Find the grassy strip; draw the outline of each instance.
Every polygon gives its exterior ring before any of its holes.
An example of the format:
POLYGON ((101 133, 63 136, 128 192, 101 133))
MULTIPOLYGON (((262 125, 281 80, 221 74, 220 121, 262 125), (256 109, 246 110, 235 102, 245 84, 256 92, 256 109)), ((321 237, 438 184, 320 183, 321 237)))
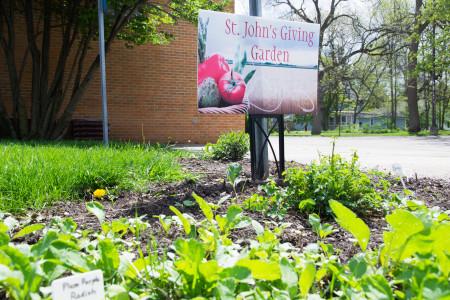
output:
POLYGON ((170 150, 160 147, 132 144, 115 144, 108 148, 104 148, 101 144, 95 143, 74 142, 54 143, 38 143, 0 142, 0 210, 14 212, 30 208, 42 208, 57 200, 74 200, 82 198, 85 193, 89 193, 98 188, 106 188, 112 190, 142 190, 150 181, 177 181, 189 176, 183 172, 175 158, 182 156, 183 152, 170 150))
MULTIPOLYGON (((339 130, 333 130, 327 131, 322 132, 320 136, 329 137, 335 137, 340 136, 347 137, 370 136, 430 136, 430 131, 420 131, 419 133, 413 134, 406 131, 379 132, 370 132, 368 133, 360 131, 345 132, 343 129, 339 134, 339 130)), ((310 131, 288 131, 290 132, 285 132, 285 136, 312 136, 310 131)), ((446 136, 450 135, 450 130, 440 130, 439 133, 440 136, 446 136)), ((275 131, 272 135, 278 135, 275 131)))

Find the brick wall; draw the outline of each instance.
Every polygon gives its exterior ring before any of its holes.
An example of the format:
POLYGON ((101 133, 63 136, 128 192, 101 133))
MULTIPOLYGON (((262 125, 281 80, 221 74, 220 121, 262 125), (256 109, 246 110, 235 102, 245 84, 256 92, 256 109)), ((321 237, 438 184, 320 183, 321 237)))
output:
MULTIPOLYGON (((108 107, 111 138, 118 140, 128 140, 157 142, 202 143, 213 141, 222 133, 231 130, 244 130, 244 115, 205 115, 197 113, 196 78, 197 52, 197 31, 194 25, 181 21, 173 30, 176 39, 170 44, 165 46, 144 45, 128 49, 119 41, 114 43, 107 57, 107 81, 108 107)), ((100 77, 97 72, 76 111, 74 118, 87 118, 101 119, 100 77)), ((6 68, 4 58, 0 56, 0 95, 8 101, 9 92, 6 68)), ((29 97, 31 73, 31 66, 27 65, 25 69, 24 84, 24 97, 29 97)), ((98 48, 98 44, 94 41, 87 61, 92 61, 98 48)), ((22 56, 25 41, 18 41, 18 57, 22 56)), ((58 46, 54 44, 51 57, 57 60, 58 46)), ((18 40, 25 38, 24 34, 18 34, 18 40)))

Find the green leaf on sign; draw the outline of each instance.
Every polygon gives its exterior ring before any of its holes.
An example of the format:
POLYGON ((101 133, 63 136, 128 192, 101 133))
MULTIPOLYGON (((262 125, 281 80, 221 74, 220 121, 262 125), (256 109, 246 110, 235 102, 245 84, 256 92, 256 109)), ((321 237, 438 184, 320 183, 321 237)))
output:
POLYGON ((89 212, 96 216, 100 223, 103 223, 105 216, 104 208, 102 204, 96 201, 93 201, 86 204, 86 207, 89 212))
POLYGON ((245 76, 244 81, 247 85, 249 81, 250 81, 254 75, 256 71, 256 69, 255 69, 251 71, 245 76))
POLYGON ((20 230, 18 233, 13 236, 13 239, 21 238, 34 232, 42 230, 45 226, 44 224, 31 224, 33 225, 29 225, 20 230))
POLYGON ((370 237, 370 230, 368 226, 349 209, 343 205, 339 202, 334 200, 330 200, 329 204, 335 216, 337 223, 344 229, 352 234, 358 241, 360 248, 364 251, 366 250, 370 237))

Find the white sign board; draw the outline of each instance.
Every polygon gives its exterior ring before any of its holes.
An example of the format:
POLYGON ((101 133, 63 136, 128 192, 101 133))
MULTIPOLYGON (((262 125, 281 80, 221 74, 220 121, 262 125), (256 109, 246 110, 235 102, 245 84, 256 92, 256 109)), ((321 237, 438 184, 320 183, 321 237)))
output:
POLYGON ((252 114, 302 114, 315 112, 317 108, 318 60, 320 24, 267 19, 248 16, 202 10, 199 14, 198 23, 198 53, 197 92, 199 113, 244 113, 248 112, 252 114))
POLYGON ((53 281, 51 285, 52 297, 53 300, 102 300, 105 298, 104 289, 103 274, 101 270, 95 270, 95 271, 84 273, 79 274, 63 278, 53 281))

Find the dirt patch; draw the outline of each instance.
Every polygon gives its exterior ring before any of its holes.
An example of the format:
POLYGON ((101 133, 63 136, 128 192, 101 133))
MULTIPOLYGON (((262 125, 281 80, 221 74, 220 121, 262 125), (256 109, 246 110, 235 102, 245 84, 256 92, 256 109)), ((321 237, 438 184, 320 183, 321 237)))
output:
MULTIPOLYGON (((180 233, 174 225, 168 235, 164 233, 155 215, 173 215, 168 206, 173 205, 178 207, 182 211, 190 214, 198 220, 202 217, 198 207, 186 204, 192 203, 191 193, 195 192, 206 199, 206 201, 217 204, 223 197, 232 193, 232 188, 225 180, 226 169, 228 164, 224 162, 210 161, 193 158, 184 158, 179 161, 185 170, 198 176, 195 180, 189 180, 177 183, 157 183, 151 184, 145 193, 124 192, 113 201, 102 201, 106 211, 106 218, 110 220, 125 217, 132 217, 146 215, 146 220, 152 224, 152 233, 158 241, 161 247, 169 245, 180 233)), ((290 210, 282 221, 268 217, 260 213, 246 212, 252 218, 269 227, 279 226, 283 223, 289 224, 280 237, 282 242, 288 242, 300 249, 309 244, 317 241, 317 236, 312 231, 306 215, 299 214, 297 210, 290 210)), ((407 188, 414 192, 418 199, 422 199, 430 206, 438 206, 445 210, 450 209, 450 182, 426 178, 411 179, 405 183, 407 188)), ((37 213, 41 222, 46 222, 56 216, 71 217, 83 228, 98 228, 99 224, 95 217, 88 213, 85 208, 85 202, 63 202, 37 213)), ((350 234, 344 231, 335 223, 329 222, 337 229, 335 233, 326 238, 326 242, 331 243, 339 252, 341 259, 346 260, 359 250, 350 234)), ((368 216, 364 218, 371 230, 371 238, 369 248, 373 248, 382 242, 382 232, 387 225, 382 214, 368 216)), ((243 176, 247 179, 240 188, 238 203, 258 192, 258 185, 250 180, 250 164, 249 160, 242 160, 243 176)), ((234 231, 232 235, 233 239, 245 244, 247 239, 255 235, 253 229, 247 228, 234 231)), ((392 192, 399 192, 403 191, 403 185, 397 180, 392 179, 392 192)), ((227 200, 219 209, 219 213, 225 213, 227 205, 231 204, 227 200)), ((289 162, 286 167, 299 167, 299 163, 289 162)), ((271 172, 274 177, 276 170, 275 165, 271 164, 271 172)))

